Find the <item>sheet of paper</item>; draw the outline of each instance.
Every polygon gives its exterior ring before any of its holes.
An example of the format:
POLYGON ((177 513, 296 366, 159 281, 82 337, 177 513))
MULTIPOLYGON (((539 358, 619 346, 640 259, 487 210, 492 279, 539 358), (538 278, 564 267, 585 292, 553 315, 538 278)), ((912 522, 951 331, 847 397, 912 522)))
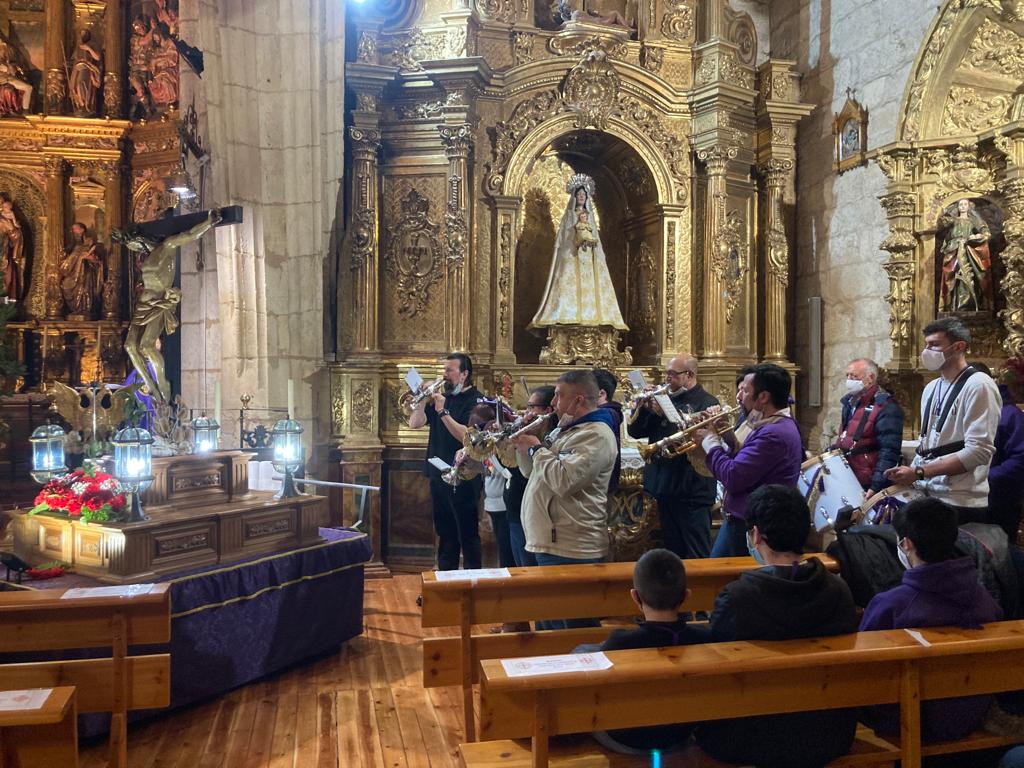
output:
POLYGON ((683 422, 679 412, 673 404, 669 396, 664 394, 654 396, 654 399, 662 409, 666 419, 678 425, 682 426, 683 422))
POLYGON ((628 379, 635 388, 642 391, 647 385, 646 379, 643 373, 638 370, 632 370, 627 376, 628 379))
POLYGON ((603 670, 612 667, 612 663, 603 652, 594 653, 557 655, 502 660, 502 665, 508 677, 518 677, 603 670))
POLYGON ((476 581, 482 579, 489 579, 510 578, 510 573, 508 568, 492 568, 488 569, 463 569, 443 571, 435 571, 435 577, 437 581, 450 581, 465 580, 476 581))
POLYGON ((41 689, 0 691, 0 711, 29 710, 38 710, 43 706, 51 694, 53 689, 41 689))
POLYGON ((905 632, 913 638, 917 642, 923 646, 929 647, 931 643, 923 637, 923 636, 919 631, 907 628, 905 628, 905 632))
POLYGON ((443 472, 451 468, 451 466, 444 461, 438 457, 431 457, 428 461, 432 466, 443 472))
POLYGON ((415 368, 411 368, 406 375, 405 380, 410 390, 414 392, 418 390, 422 384, 423 380, 422 378, 415 368))
POLYGON ((110 597, 135 597, 150 593, 155 585, 152 584, 134 584, 130 585, 88 588, 77 588, 69 589, 62 595, 61 599, 76 599, 110 597))

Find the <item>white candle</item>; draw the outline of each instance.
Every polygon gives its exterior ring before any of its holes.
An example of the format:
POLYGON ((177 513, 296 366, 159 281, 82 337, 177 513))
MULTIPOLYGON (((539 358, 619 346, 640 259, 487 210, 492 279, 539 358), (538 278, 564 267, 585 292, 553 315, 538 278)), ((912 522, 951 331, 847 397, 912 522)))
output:
POLYGON ((221 384, 218 378, 215 380, 214 395, 214 418, 219 426, 221 423, 221 384))
POLYGON ((294 383, 292 379, 288 379, 287 386, 287 396, 288 418, 294 418, 295 414, 294 391, 294 383))

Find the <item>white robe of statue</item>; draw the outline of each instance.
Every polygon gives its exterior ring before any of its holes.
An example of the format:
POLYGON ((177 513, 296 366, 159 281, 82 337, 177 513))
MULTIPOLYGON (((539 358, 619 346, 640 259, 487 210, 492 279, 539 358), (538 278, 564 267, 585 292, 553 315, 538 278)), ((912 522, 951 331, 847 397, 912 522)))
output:
POLYGON ((619 330, 629 330, 622 317, 595 221, 591 199, 595 188, 593 178, 578 173, 567 183, 568 203, 556 237, 554 255, 542 302, 528 328, 545 328, 557 325, 598 326, 610 326, 619 330))

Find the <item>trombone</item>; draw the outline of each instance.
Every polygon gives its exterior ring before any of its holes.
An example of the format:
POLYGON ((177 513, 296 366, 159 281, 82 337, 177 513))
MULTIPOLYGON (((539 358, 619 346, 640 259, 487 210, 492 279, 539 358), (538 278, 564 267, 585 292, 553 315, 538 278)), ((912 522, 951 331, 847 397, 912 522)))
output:
POLYGON ((410 390, 403 393, 399 400, 399 404, 406 416, 410 416, 423 402, 438 392, 444 386, 444 377, 439 377, 433 383, 421 388, 415 392, 410 390))
POLYGON ((727 406, 709 414, 710 409, 691 415, 681 414, 685 424, 683 429, 652 443, 637 446, 644 461, 649 462, 657 458, 671 458, 685 455, 700 446, 694 437, 697 431, 709 426, 720 435, 727 434, 733 430, 733 415, 738 409, 734 406, 727 406), (728 421, 723 429, 716 429, 716 424, 727 417, 728 421))

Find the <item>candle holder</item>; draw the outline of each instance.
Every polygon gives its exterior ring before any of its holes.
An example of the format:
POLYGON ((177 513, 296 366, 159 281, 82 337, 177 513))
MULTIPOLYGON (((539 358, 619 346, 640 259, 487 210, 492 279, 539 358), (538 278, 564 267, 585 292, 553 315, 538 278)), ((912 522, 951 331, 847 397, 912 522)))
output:
POLYGON ((271 431, 273 442, 273 467, 285 476, 280 490, 273 499, 289 498, 302 495, 295 489, 293 477, 295 472, 302 466, 304 460, 301 436, 304 430, 300 423, 290 418, 277 421, 271 431))
POLYGON ((65 461, 64 443, 66 434, 59 425, 51 423, 36 427, 29 439, 32 449, 32 469, 31 476, 37 483, 44 485, 51 480, 68 472, 65 461))
POLYGON ((128 427, 117 432, 111 441, 114 448, 114 476, 130 490, 132 500, 127 522, 141 522, 149 519, 143 512, 140 499, 141 492, 146 489, 153 480, 152 469, 152 450, 153 438, 147 430, 136 427, 128 427))
POLYGON ((204 414, 192 421, 191 426, 193 433, 193 453, 201 454, 208 453, 217 449, 219 441, 220 427, 217 419, 208 417, 204 414))

